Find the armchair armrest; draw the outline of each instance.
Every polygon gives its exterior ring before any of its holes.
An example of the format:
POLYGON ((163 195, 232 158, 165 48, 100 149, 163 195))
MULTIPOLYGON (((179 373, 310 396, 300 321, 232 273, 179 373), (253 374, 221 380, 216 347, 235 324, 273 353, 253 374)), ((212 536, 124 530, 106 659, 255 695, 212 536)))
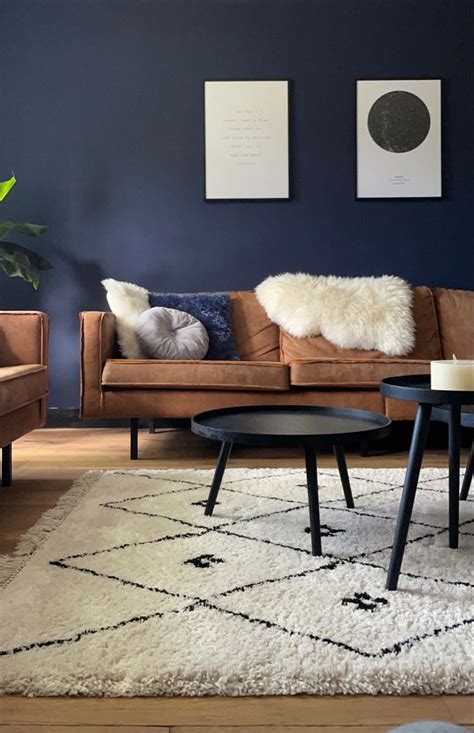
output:
POLYGON ((46 366, 48 362, 48 347, 49 319, 47 314, 39 311, 0 311, 0 366, 15 366, 27 364, 40 364, 46 366))
POLYGON ((107 312, 87 311, 80 313, 81 352, 81 388, 80 413, 82 418, 100 417, 102 409, 102 391, 101 386, 103 366, 106 360, 114 356, 116 337, 116 319, 114 314, 107 312))

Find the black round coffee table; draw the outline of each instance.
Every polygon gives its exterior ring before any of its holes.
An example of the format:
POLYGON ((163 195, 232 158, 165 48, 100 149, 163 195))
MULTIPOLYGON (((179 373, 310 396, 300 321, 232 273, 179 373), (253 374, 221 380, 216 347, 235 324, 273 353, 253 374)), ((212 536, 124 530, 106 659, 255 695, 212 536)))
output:
POLYGON ((448 450, 449 454, 449 548, 458 548, 459 519, 460 430, 462 406, 474 405, 474 391, 431 390, 431 378, 428 374, 393 377, 382 380, 380 390, 383 395, 390 398, 418 402, 418 406, 414 426, 403 490, 396 527, 387 580, 387 590, 396 590, 398 582, 421 467, 430 421, 434 409, 436 416, 440 414, 436 408, 440 406, 444 407, 449 430, 448 450))
POLYGON ((229 455, 233 444, 264 446, 281 446, 298 445, 304 447, 305 453, 312 554, 322 555, 320 526, 316 450, 333 447, 335 453, 347 506, 354 507, 343 447, 360 444, 361 440, 380 439, 389 435, 391 420, 382 415, 360 410, 324 407, 298 406, 245 406, 235 408, 219 409, 201 413, 192 418, 191 429, 196 434, 222 443, 217 466, 205 510, 205 515, 212 515, 229 455))

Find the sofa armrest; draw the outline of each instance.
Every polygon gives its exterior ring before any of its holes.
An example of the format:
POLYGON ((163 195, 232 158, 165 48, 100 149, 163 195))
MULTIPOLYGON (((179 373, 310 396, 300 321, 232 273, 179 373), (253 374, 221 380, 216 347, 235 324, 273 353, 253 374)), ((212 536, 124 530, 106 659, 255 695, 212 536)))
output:
POLYGON ((39 311, 0 311, 0 366, 15 366, 27 364, 39 364, 47 366, 48 362, 49 319, 47 314, 39 311))
POLYGON ((81 417, 100 417, 102 409, 102 391, 101 386, 103 366, 106 360, 114 357, 116 338, 116 316, 109 312, 86 311, 80 314, 81 354, 81 388, 80 411, 81 417))

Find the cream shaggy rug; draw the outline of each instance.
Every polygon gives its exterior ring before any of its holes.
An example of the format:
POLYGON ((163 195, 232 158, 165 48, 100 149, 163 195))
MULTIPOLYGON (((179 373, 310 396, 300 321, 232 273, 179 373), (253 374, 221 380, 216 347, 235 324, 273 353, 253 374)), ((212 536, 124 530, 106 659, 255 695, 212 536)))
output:
POLYGON ((370 693, 466 693, 472 691, 471 561, 474 530, 473 501, 462 502, 460 550, 447 549, 447 471, 423 470, 398 592, 385 591, 385 578, 403 478, 403 470, 351 470, 356 509, 345 508, 337 471, 320 470, 324 557, 311 557, 304 471, 287 469, 228 469, 213 518, 204 518, 203 507, 213 472, 187 470, 90 472, 80 479, 54 510, 48 512, 22 541, 14 558, 3 558, 0 570, 4 580, 0 619, 0 692, 33 695, 236 695, 370 693))

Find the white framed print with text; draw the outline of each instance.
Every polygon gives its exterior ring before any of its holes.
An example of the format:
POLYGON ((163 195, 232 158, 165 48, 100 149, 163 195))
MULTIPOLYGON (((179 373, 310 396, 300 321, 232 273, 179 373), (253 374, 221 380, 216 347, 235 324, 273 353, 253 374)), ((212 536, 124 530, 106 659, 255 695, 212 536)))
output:
POLYGON ((357 198, 442 197, 441 152, 441 79, 431 80, 357 80, 357 198))
POLYGON ((269 81, 204 81, 205 168, 205 199, 289 199, 289 141, 288 118, 288 81, 273 80, 269 81))

